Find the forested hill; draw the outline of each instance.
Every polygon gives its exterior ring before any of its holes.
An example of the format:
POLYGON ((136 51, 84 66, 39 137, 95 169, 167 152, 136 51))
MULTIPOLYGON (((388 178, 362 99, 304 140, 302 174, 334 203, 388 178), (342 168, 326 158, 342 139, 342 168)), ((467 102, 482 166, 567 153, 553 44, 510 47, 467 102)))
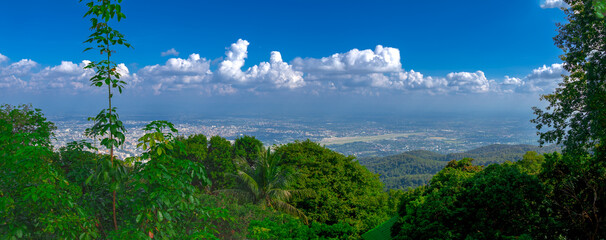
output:
POLYGON ((409 187, 416 187, 425 184, 435 174, 439 171, 451 160, 459 160, 463 158, 473 158, 476 165, 488 165, 494 163, 501 163, 507 161, 519 161, 525 153, 529 151, 534 151, 541 154, 558 151, 558 147, 554 145, 541 147, 530 145, 514 145, 494 144, 460 153, 443 154, 422 150, 409 151, 400 154, 382 157, 376 157, 360 158, 359 162, 366 167, 372 172, 380 174, 380 179, 384 182, 386 189, 406 189, 409 187))

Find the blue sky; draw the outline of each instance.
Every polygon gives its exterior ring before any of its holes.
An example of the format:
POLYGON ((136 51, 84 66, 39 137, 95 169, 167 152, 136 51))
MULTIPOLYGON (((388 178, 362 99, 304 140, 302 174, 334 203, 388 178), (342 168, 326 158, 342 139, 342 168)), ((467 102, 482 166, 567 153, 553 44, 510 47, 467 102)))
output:
MULTIPOLYGON (((459 109, 529 111, 529 107, 538 104, 538 95, 553 91, 563 71, 558 57, 562 51, 554 46, 552 38, 557 34, 555 24, 565 20, 560 0, 462 1, 343 1, 153 1, 124 0, 123 11, 128 17, 115 26, 134 45, 135 49, 120 49, 115 57, 129 86, 125 94, 118 99, 129 112, 138 109, 161 109, 169 113, 180 105, 184 110, 225 108, 286 111, 293 105, 298 109, 314 109, 324 105, 326 113, 341 108, 350 111, 375 110, 404 112, 432 108, 446 110, 459 109)), ((10 1, 5 4, 0 20, 0 103, 30 103, 50 110, 99 108, 103 92, 88 86, 87 80, 92 74, 82 69, 86 60, 100 59, 96 53, 82 53, 84 39, 90 34, 87 20, 82 18, 86 6, 78 1, 10 1)))

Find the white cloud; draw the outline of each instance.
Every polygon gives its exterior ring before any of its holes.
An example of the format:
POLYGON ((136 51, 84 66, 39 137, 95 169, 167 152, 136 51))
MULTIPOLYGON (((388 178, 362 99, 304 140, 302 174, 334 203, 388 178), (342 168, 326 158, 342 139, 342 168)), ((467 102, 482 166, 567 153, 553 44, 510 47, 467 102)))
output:
POLYGON ((524 79, 524 85, 518 90, 522 92, 528 91, 531 92, 550 92, 554 90, 562 80, 562 74, 566 74, 566 70, 563 68, 563 64, 553 64, 549 66, 545 65, 537 69, 534 69, 531 74, 527 75, 524 79))
POLYGON ((238 81, 243 82, 246 80, 243 71, 240 69, 244 66, 245 60, 247 57, 247 49, 249 42, 245 40, 239 39, 236 43, 231 44, 231 47, 225 52, 226 58, 219 65, 217 72, 218 76, 219 76, 225 79, 238 81))
MULTIPOLYGON (((243 71, 248 52, 249 41, 240 39, 229 47, 225 53, 225 57, 215 61, 208 60, 195 53, 186 58, 170 58, 163 64, 145 66, 136 73, 131 73, 124 64, 117 64, 118 72, 122 75, 121 79, 127 82, 127 89, 144 94, 159 94, 170 92, 189 94, 226 95, 241 93, 262 93, 295 90, 303 93, 316 94, 335 92, 347 94, 358 94, 377 95, 387 92, 395 94, 404 94, 414 91, 432 94, 525 93, 545 93, 553 91, 562 80, 561 76, 565 71, 562 64, 553 64, 535 69, 529 74, 523 77, 514 77, 506 76, 499 82, 487 78, 483 71, 469 72, 453 72, 443 76, 429 76, 413 70, 403 70, 399 49, 379 45, 373 50, 363 50, 353 49, 345 53, 338 53, 322 58, 295 58, 290 64, 284 61, 280 52, 276 51, 271 52, 269 61, 259 63, 243 71), (216 71, 210 71, 216 66, 216 71)), ((50 91, 64 93, 74 93, 100 91, 90 86, 89 80, 95 71, 91 69, 84 69, 88 61, 76 63, 65 61, 58 65, 40 68, 36 62, 27 59, 12 63, 0 65, 0 88, 35 92, 50 91)))
POLYGON ((234 42, 226 52, 226 56, 224 60, 220 62, 216 75, 217 81, 224 83, 232 83, 246 88, 255 89, 275 88, 279 89, 282 88, 293 89, 305 86, 305 82, 303 78, 303 73, 298 71, 293 70, 292 66, 283 61, 280 52, 272 50, 269 62, 263 62, 249 68, 245 71, 242 70, 248 53, 247 49, 250 42, 240 39, 235 44, 234 42))
POLYGON ((295 58, 292 63, 293 67, 297 70, 304 72, 304 77, 307 82, 314 82, 313 86, 323 86, 327 89, 338 89, 345 91, 367 92, 362 89, 378 89, 384 91, 412 91, 419 90, 431 93, 462 92, 467 93, 482 93, 494 91, 494 81, 486 79, 484 73, 480 71, 474 73, 462 72, 449 74, 445 77, 438 77, 426 76, 413 70, 405 71, 402 67, 399 49, 377 45, 374 51, 369 49, 363 50, 354 49, 344 53, 338 53, 318 59, 314 58, 295 58))
POLYGON ((27 84, 25 81, 18 77, 14 75, 5 75, 7 76, 0 75, 0 89, 3 88, 22 88, 26 86, 27 84))
POLYGON ((457 72, 449 73, 446 78, 448 82, 448 86, 450 87, 452 91, 459 92, 485 93, 491 90, 491 82, 487 79, 482 71, 476 71, 475 73, 465 72, 457 72))
POLYGON ((212 74, 210 70, 210 61, 200 57, 199 54, 191 54, 187 59, 177 58, 171 58, 163 65, 157 65, 147 66, 137 72, 137 78, 139 82, 143 81, 147 86, 151 86, 155 94, 159 94, 165 91, 180 91, 186 89, 198 89, 202 88, 202 85, 210 81, 212 74))
POLYGON ((541 4, 541 8, 568 8, 570 7, 567 3, 562 0, 546 0, 541 4))
POLYGON ((256 79, 252 81, 271 83, 275 88, 284 88, 293 89, 305 86, 305 82, 302 76, 303 72, 294 71, 290 65, 282 60, 281 54, 276 51, 271 51, 270 62, 264 62, 250 68, 245 75, 247 79, 256 79))
POLYGON ((50 67, 46 67, 37 73, 33 73, 30 81, 29 82, 29 88, 37 90, 53 90, 57 89, 69 91, 80 90, 89 85, 88 80, 95 74, 93 69, 83 69, 90 61, 84 61, 78 64, 68 61, 62 61, 60 65, 50 67))
POLYGON ((176 48, 172 48, 164 52, 161 52, 161 56, 167 56, 171 55, 174 56, 178 56, 179 54, 179 52, 174 49, 176 48))
POLYGON ((29 76, 32 69, 38 66, 37 63, 29 59, 23 59, 18 62, 13 63, 5 67, 0 67, 0 88, 24 88, 28 85, 26 80, 29 76))
POLYGON ((351 91, 361 93, 375 93, 367 89, 403 89, 405 85, 404 80, 408 74, 403 71, 400 59, 400 53, 398 49, 389 47, 385 47, 378 45, 374 50, 366 49, 365 50, 353 49, 344 53, 336 53, 330 56, 321 58, 296 58, 291 62, 294 69, 303 73, 303 77, 308 85, 321 88, 332 91, 334 90, 351 91))
POLYGON ((523 80, 519 78, 513 77, 505 76, 505 81, 504 79, 503 84, 508 85, 513 85, 518 86, 522 84, 523 84, 523 80))
POLYGON ((445 89, 448 85, 448 81, 444 78, 435 78, 430 76, 426 77, 421 73, 413 70, 407 72, 399 72, 392 75, 395 79, 402 81, 402 88, 409 89, 432 89, 437 92, 443 92, 447 90, 445 89))
POLYGON ((562 64, 557 63, 548 66, 544 65, 536 69, 533 69, 531 73, 522 78, 506 76, 505 77, 502 83, 498 84, 498 91, 505 93, 511 93, 515 92, 520 93, 546 93, 553 92, 558 85, 558 84, 562 82, 562 75, 567 73, 562 64))
POLYGON ((373 52, 369 49, 363 50, 353 49, 345 53, 338 53, 334 54, 329 57, 324 57, 320 59, 310 58, 295 58, 292 63, 295 69, 301 71, 308 73, 368 73, 391 72, 396 72, 401 70, 402 66, 400 60, 400 53, 398 49, 389 47, 385 47, 378 45, 373 52))
POLYGON ((8 61, 8 57, 5 56, 0 53, 0 63, 7 61, 8 61))
POLYGON ((34 68, 38 66, 38 64, 34 61, 30 59, 23 59, 18 62, 13 63, 8 66, 7 67, 2 69, 2 72, 7 75, 20 75, 18 76, 27 75, 34 68))
MULTIPOLYGON (((93 69, 83 69, 90 61, 85 60, 77 64, 70 61, 63 61, 58 65, 45 67, 37 71, 38 67, 37 63, 29 59, 24 59, 4 67, 0 67, 0 88, 10 88, 11 91, 30 91, 35 93, 44 92, 51 92, 65 94, 76 94, 82 92, 87 92, 96 91, 97 88, 89 87, 89 80, 95 73, 93 69)), ((117 71, 122 75, 121 79, 125 81, 129 84, 140 81, 135 74, 130 74, 128 68, 122 63, 117 65, 117 71)))

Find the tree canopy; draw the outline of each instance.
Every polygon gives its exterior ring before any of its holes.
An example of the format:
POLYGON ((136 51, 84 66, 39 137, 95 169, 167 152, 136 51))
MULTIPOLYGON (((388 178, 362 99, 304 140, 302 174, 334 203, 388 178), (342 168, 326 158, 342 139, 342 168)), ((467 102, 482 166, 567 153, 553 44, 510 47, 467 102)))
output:
POLYGON ((550 103, 545 109, 533 108, 537 117, 532 121, 536 123, 541 144, 552 142, 565 145, 564 151, 576 153, 582 153, 590 151, 598 144, 603 144, 606 139, 606 32, 605 19, 596 15, 593 7, 595 2, 591 0, 565 0, 572 7, 564 10, 567 17, 567 23, 557 25, 559 34, 554 38, 555 44, 565 52, 561 57, 564 62, 563 67, 568 73, 553 93, 541 96, 541 99, 550 103))
POLYGON ((357 162, 353 156, 348 157, 321 146, 317 143, 306 141, 299 141, 280 146, 276 149, 276 153, 281 155, 285 159, 283 163, 295 168, 299 175, 292 187, 296 189, 307 189, 315 191, 314 197, 301 198, 294 195, 292 202, 293 206, 303 211, 309 219, 330 225, 342 222, 352 225, 356 228, 357 234, 361 234, 379 224, 383 221, 389 219, 391 214, 386 205, 389 196, 383 192, 383 185, 376 174, 371 173, 357 162))

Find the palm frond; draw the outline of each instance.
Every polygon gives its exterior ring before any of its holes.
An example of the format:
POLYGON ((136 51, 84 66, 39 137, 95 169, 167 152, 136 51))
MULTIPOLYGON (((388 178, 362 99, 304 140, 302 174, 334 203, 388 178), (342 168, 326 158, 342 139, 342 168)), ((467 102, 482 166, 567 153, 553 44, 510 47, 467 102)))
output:
POLYGON ((272 206, 277 210, 285 213, 291 215, 298 217, 304 220, 305 224, 308 224, 308 219, 304 213, 298 209, 291 205, 283 201, 277 200, 272 201, 272 206))
POLYGON ((241 185, 241 189, 245 189, 255 196, 259 196, 260 185, 258 181, 252 176, 245 172, 239 170, 237 175, 236 180, 241 185))
POLYGON ((233 159, 233 161, 234 165, 239 169, 245 172, 252 172, 253 169, 251 168, 246 159, 240 156, 239 156, 233 159))
POLYGON ((270 189, 267 194, 270 198, 283 201, 288 201, 292 196, 292 195, 291 191, 287 190, 279 189, 270 189))
POLYGON ((250 192, 239 189, 220 189, 222 190, 218 190, 214 191, 217 193, 222 193, 228 196, 229 196, 233 197, 239 201, 248 202, 254 202, 256 201, 256 197, 250 193, 250 192))

